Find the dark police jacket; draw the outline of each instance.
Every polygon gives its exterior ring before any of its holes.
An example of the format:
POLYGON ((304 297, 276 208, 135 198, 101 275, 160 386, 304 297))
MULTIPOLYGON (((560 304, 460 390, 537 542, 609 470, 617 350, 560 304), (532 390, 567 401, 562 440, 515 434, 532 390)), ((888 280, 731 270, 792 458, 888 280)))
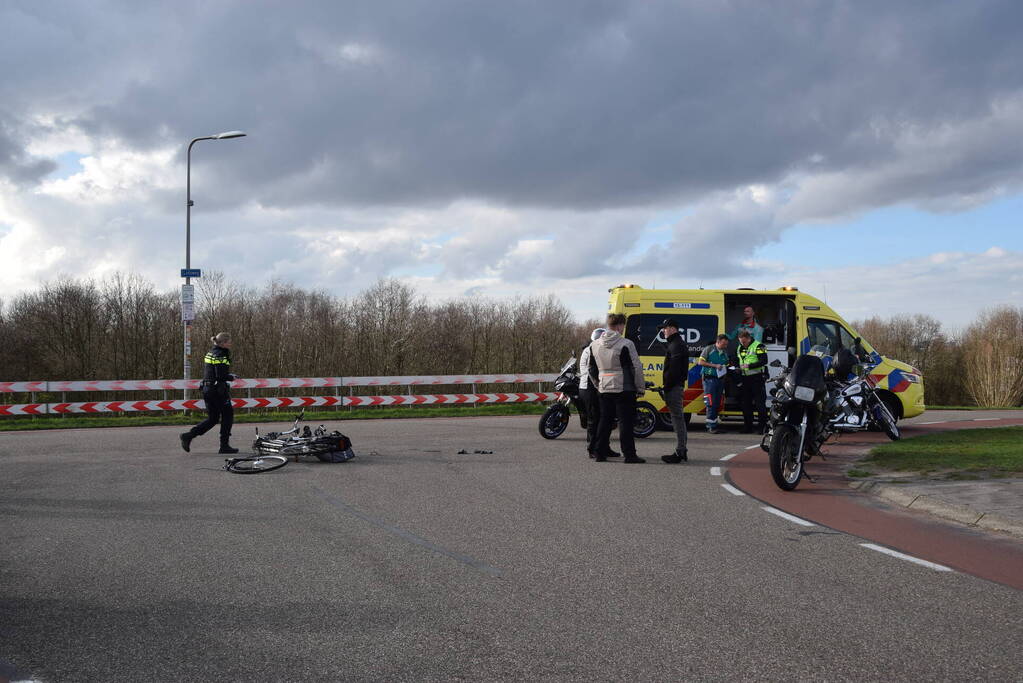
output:
POLYGON ((206 355, 204 359, 204 371, 203 382, 212 384, 215 383, 223 383, 232 381, 230 353, 229 349, 218 346, 214 346, 206 355))
POLYGON ((667 338, 665 357, 662 374, 663 386, 665 391, 684 385, 688 372, 688 350, 682 339, 681 334, 677 332, 667 338))

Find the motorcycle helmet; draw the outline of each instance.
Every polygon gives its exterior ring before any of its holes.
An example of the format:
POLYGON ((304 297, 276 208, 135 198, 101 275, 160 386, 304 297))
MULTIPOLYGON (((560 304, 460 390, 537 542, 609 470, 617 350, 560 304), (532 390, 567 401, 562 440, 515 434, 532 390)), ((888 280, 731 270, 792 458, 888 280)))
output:
POLYGON ((591 341, 594 341, 601 337, 604 333, 606 331, 605 328, 595 328, 591 334, 591 341))

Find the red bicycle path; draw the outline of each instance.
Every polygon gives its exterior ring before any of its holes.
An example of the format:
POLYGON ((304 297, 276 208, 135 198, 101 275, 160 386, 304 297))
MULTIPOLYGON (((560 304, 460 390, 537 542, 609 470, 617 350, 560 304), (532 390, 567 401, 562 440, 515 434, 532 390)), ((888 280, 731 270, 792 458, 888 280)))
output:
MULTIPOLYGON (((826 460, 815 458, 810 461, 808 471, 814 478, 814 482, 803 479, 796 490, 786 492, 776 486, 769 471, 767 455, 760 447, 743 451, 722 466, 727 467, 726 479, 744 493, 775 508, 826 527, 841 531, 910 555, 946 566, 958 571, 1023 590, 1023 542, 991 532, 966 527, 919 512, 912 512, 885 504, 875 497, 850 488, 844 470, 872 447, 888 440, 883 434, 862 432, 843 436, 825 446, 826 460)), ((1023 424, 1022 417, 982 421, 964 420, 925 425, 900 425, 904 438, 942 431, 1023 424)))

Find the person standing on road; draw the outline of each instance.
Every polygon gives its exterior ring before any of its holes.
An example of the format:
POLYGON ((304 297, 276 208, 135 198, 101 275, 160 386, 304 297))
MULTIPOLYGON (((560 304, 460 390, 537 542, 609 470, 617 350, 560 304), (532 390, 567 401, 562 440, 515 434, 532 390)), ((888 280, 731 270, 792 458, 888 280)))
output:
POLYGON ((687 427, 683 410, 683 396, 688 369, 688 350, 681 337, 677 321, 670 318, 663 321, 660 327, 666 339, 665 357, 662 374, 662 381, 665 401, 672 419, 672 424, 676 437, 676 444, 674 453, 660 457, 665 463, 676 464, 687 460, 687 427))
POLYGON ((722 371, 727 369, 729 358, 728 353, 729 337, 725 334, 719 334, 714 344, 709 345, 703 349, 697 364, 703 367, 701 372, 704 391, 704 401, 707 407, 706 416, 706 428, 709 433, 714 434, 720 433, 718 426, 718 412, 720 407, 724 385, 722 371))
POLYGON ((633 429, 635 419, 636 399, 645 393, 644 375, 638 352, 633 342, 622 336, 626 320, 624 314, 609 314, 607 318, 607 331, 590 345, 592 361, 597 366, 600 407, 596 461, 602 462, 612 455, 609 442, 613 419, 617 414, 620 446, 625 463, 645 463, 644 459, 637 457, 633 429))
POLYGON ((753 410, 755 405, 758 414, 760 434, 764 432, 767 423, 766 406, 766 386, 767 354, 766 349, 759 341, 755 341, 749 331, 744 330, 739 333, 738 338, 740 343, 737 352, 742 380, 740 387, 740 396, 744 422, 743 433, 753 433, 753 410))
POLYGON ((233 408, 231 400, 229 383, 237 377, 231 373, 230 349, 232 344, 230 333, 222 332, 211 338, 214 347, 204 357, 204 376, 200 385, 208 414, 206 419, 179 436, 183 450, 190 453, 190 443, 196 437, 205 433, 220 422, 220 454, 237 454, 239 449, 231 447, 229 442, 233 421, 233 408))
MULTIPOLYGON (((585 411, 587 430, 587 451, 590 458, 595 458, 597 454, 597 435, 600 417, 600 408, 599 393, 597 388, 599 380, 596 365, 592 360, 590 344, 586 344, 581 351, 579 359, 579 391, 581 403, 585 411)), ((606 330, 602 328, 595 328, 591 334, 591 343, 601 337, 606 330)))
POLYGON ((750 305, 746 305, 743 310, 744 320, 738 324, 728 336, 730 340, 736 339, 744 331, 748 332, 756 342, 762 342, 763 338, 764 328, 759 323, 756 318, 754 308, 750 305))

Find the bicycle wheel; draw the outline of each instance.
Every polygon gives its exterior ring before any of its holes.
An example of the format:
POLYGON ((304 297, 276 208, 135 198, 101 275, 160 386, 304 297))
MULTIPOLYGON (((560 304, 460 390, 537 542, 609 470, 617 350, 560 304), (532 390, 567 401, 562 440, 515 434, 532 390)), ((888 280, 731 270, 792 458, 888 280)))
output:
POLYGON ((224 469, 232 473, 245 474, 261 473, 271 471, 282 467, 287 464, 287 460, 284 456, 276 455, 255 455, 255 456, 239 458, 232 458, 227 460, 224 469))

